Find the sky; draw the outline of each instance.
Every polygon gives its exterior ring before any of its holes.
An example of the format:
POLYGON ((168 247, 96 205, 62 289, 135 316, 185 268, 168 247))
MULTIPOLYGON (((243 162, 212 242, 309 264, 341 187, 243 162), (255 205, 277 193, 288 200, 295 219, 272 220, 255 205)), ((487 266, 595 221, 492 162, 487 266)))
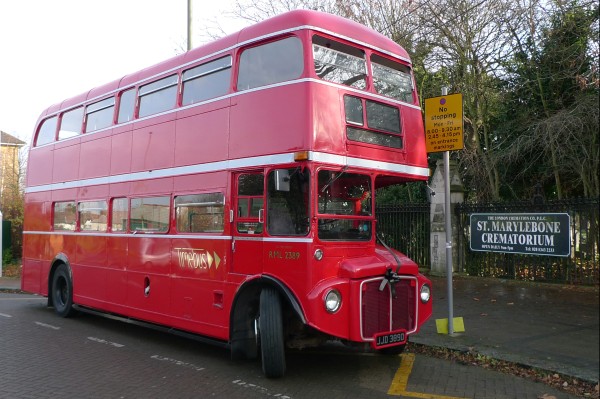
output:
MULTIPOLYGON (((24 1, 0 0, 0 129, 29 143, 36 121, 43 110, 49 106, 98 86, 182 53, 186 47, 187 25, 187 0, 30 0, 24 1)), ((232 33, 242 28, 245 23, 224 17, 224 13, 231 10, 231 0, 193 0, 192 6, 193 46, 197 46, 208 40, 205 32, 218 19, 226 33, 232 33)))

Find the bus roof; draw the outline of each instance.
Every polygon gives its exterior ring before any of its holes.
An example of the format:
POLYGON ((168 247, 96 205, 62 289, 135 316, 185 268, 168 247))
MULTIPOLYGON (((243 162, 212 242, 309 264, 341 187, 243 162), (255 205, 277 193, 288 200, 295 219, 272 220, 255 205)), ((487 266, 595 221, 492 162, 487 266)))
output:
POLYGON ((293 10, 265 20, 256 24, 243 28, 242 30, 201 46, 136 72, 126 75, 121 78, 55 104, 44 110, 40 116, 38 122, 45 117, 58 111, 67 109, 90 99, 97 98, 123 88, 131 87, 135 84, 184 65, 193 63, 203 58, 216 55, 220 52, 225 53, 236 47, 257 41, 269 35, 279 32, 293 31, 299 29, 312 29, 347 39, 373 49, 399 57, 410 63, 409 54, 400 46, 387 37, 363 25, 339 16, 311 10, 293 10))

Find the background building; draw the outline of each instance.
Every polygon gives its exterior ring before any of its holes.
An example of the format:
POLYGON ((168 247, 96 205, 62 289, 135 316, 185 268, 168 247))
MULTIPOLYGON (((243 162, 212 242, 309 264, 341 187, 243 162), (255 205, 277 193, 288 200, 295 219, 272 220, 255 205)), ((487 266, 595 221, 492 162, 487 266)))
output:
POLYGON ((24 160, 21 156, 21 150, 27 143, 5 132, 0 131, 0 209, 3 215, 2 236, 3 262, 9 262, 14 258, 20 257, 22 239, 23 193, 23 178, 25 171, 24 160))

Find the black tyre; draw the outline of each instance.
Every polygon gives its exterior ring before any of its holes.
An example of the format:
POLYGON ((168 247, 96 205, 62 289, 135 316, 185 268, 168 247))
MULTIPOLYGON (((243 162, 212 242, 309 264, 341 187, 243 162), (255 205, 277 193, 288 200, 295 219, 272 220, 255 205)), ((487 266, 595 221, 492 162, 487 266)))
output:
POLYGON ((62 317, 69 317, 75 314, 75 310, 73 308, 73 287, 69 269, 65 264, 61 264, 57 268, 53 276, 51 290, 52 300, 55 311, 55 313, 62 317))
POLYGON ((249 328, 243 332, 245 338, 236 337, 236 339, 231 341, 231 356, 232 360, 256 360, 258 357, 258 350, 259 346, 258 337, 258 318, 253 318, 251 321, 251 328, 249 328))
POLYGON ((286 367, 285 362, 285 352, 282 316, 282 305, 277 291, 272 288, 267 287, 262 290, 260 298, 259 332, 262 360, 262 366, 265 376, 269 378, 278 378, 284 376, 286 367))

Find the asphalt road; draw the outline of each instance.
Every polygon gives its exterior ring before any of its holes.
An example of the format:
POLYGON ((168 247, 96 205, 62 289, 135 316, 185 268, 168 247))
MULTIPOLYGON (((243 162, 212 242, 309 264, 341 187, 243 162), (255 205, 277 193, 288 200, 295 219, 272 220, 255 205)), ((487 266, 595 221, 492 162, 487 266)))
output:
POLYGON ((0 398, 251 398, 386 398, 390 397, 444 399, 467 398, 539 398, 546 394, 561 398, 573 397, 542 384, 473 366, 461 365, 449 361, 411 354, 393 357, 349 350, 337 345, 306 351, 294 351, 287 354, 287 375, 281 379, 265 379, 259 362, 239 362, 230 360, 227 350, 138 326, 87 314, 68 319, 59 318, 47 307, 45 298, 17 293, 0 293, 0 398))

